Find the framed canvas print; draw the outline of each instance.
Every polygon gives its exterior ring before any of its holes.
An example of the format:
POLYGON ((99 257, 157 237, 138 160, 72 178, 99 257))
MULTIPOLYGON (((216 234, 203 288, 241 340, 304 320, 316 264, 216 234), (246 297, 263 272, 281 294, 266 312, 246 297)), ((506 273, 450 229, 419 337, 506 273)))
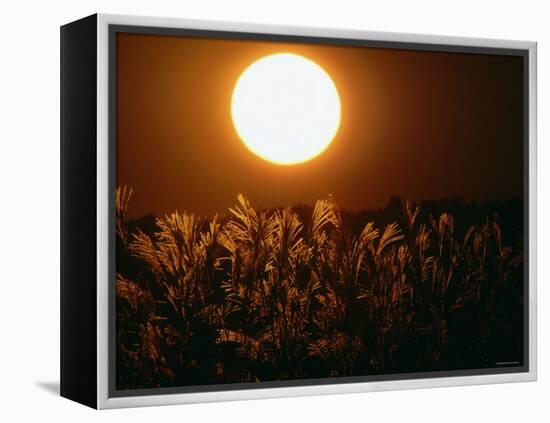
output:
POLYGON ((108 15, 97 14, 61 27, 61 395, 89 406, 103 408, 536 380, 536 44, 532 42, 476 39, 108 15))

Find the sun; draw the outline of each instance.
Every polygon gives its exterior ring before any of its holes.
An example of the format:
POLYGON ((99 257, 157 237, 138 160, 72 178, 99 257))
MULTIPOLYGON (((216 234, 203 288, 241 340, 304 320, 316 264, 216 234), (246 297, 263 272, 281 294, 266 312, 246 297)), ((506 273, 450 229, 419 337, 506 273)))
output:
POLYGON ((324 69, 314 62, 300 55, 287 53, 280 53, 263 57, 250 65, 239 78, 234 89, 231 102, 231 113, 234 126, 241 140, 249 150, 266 161, 280 165, 294 165, 308 161, 318 156, 328 148, 339 129, 341 113, 341 106, 338 91, 332 79, 324 69))

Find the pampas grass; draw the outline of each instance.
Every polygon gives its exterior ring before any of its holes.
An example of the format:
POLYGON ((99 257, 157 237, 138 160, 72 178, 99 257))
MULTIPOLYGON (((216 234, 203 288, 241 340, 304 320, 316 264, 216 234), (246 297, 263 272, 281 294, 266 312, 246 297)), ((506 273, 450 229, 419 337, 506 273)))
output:
MULTIPOLYGON (((470 227, 463 238, 456 238, 453 216, 444 213, 419 223, 419 207, 409 202, 403 202, 404 231, 396 221, 381 228, 374 222, 366 222, 361 232, 355 235, 348 230, 332 198, 317 201, 309 222, 305 224, 291 208, 266 212, 256 210, 242 194, 237 197, 237 203, 223 216, 205 220, 188 213, 174 213, 156 219, 156 230, 151 233, 127 229, 126 214, 132 191, 124 187, 116 190, 116 211, 117 255, 121 264, 117 266, 117 385, 118 389, 357 375, 444 369, 456 360, 450 348, 469 337, 455 328, 457 319, 473 316, 478 320, 464 326, 476 328, 471 338, 480 351, 505 319, 497 310, 502 291, 511 284, 522 283, 513 277, 522 266, 522 248, 502 245, 501 227, 491 219, 470 227)), ((491 364, 483 353, 478 360, 483 366, 491 364)))

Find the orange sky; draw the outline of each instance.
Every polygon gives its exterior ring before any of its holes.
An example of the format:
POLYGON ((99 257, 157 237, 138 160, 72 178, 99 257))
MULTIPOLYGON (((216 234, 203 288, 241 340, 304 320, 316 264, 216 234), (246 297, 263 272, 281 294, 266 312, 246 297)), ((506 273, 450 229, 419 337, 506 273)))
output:
POLYGON ((135 217, 150 213, 159 215, 176 210, 187 210, 203 215, 224 211, 235 203, 236 194, 242 192, 261 208, 312 202, 331 193, 341 207, 355 210, 384 206, 392 194, 414 200, 458 197, 483 200, 522 196, 523 78, 522 57, 411 51, 404 50, 244 40, 232 40, 118 33, 117 38, 116 114, 117 186, 127 185, 135 189, 128 215, 135 217), (261 57, 278 52, 289 52, 303 55, 319 64, 330 74, 338 89, 342 104, 341 127, 331 146, 315 160, 295 166, 280 166, 262 160, 250 152, 239 139, 231 122, 230 103, 233 87, 242 71, 261 57))

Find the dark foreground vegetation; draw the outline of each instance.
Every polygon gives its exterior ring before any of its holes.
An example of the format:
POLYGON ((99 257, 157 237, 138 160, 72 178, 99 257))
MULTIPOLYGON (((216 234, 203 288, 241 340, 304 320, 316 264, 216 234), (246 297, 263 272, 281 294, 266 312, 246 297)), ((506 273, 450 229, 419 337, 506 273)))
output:
POLYGON ((160 218, 126 222, 125 216, 132 191, 117 189, 116 363, 116 388, 124 389, 213 384, 498 367, 500 362, 522 364, 523 322, 523 254, 521 202, 464 205, 459 201, 425 203, 420 206, 394 199, 386 209, 355 214, 339 211, 332 199, 318 201, 314 208, 300 207, 262 212, 254 209, 242 195, 226 215, 203 220, 189 213, 176 213, 160 218))

